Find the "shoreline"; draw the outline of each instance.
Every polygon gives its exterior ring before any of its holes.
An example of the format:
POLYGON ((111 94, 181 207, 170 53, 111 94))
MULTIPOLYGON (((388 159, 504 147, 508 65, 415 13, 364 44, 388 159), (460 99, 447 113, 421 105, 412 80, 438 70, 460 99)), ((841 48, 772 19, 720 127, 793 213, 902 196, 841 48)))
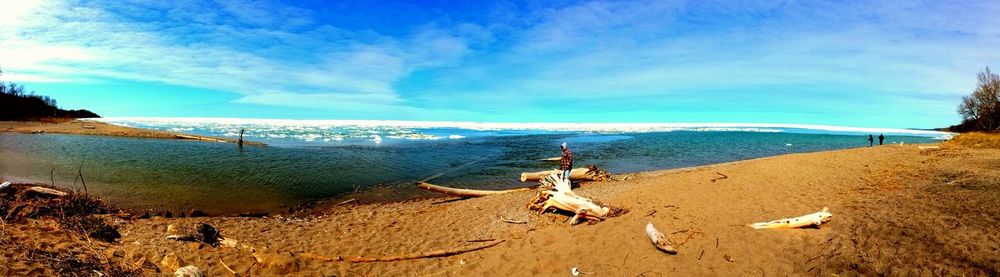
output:
MULTIPOLYGON (((592 224, 568 225, 566 214, 530 212, 524 206, 533 192, 519 192, 459 200, 449 197, 381 203, 334 202, 314 208, 313 212, 295 216, 164 218, 122 220, 120 241, 96 248, 121 254, 112 258, 130 262, 147 261, 146 269, 169 274, 177 263, 194 265, 213 275, 229 275, 233 272, 260 275, 410 275, 417 274, 490 275, 566 275, 573 268, 602 275, 668 274, 673 275, 793 275, 844 273, 867 275, 892 274, 987 274, 1000 272, 1000 259, 997 253, 999 231, 992 228, 1000 219, 999 173, 990 167, 1000 161, 1000 149, 966 147, 958 142, 937 143, 938 149, 893 145, 783 155, 708 165, 624 174, 616 181, 583 183, 576 193, 630 212, 592 224), (210 247, 164 239, 171 224, 175 226, 205 222, 217 228, 223 236, 239 241, 240 248, 210 247), (754 230, 746 224, 814 212, 828 206, 835 218, 818 229, 754 230), (453 256, 391 262, 351 263, 350 258, 392 255, 475 245, 475 241, 498 242, 495 247, 453 256), (650 221, 677 247, 678 255, 668 255, 654 249, 641 229, 650 221), (896 253, 905 249, 906 260, 899 260, 896 253), (240 250, 245 246, 256 251, 240 250)), ((31 238, 30 227, 17 227, 17 238, 31 238)), ((24 264, 24 268, 44 268, 45 264, 24 264)), ((14 224, 36 224, 42 220, 14 224)))
MULTIPOLYGON (((214 142, 237 143, 237 139, 219 137, 201 136, 176 132, 147 129, 123 126, 106 123, 99 121, 83 119, 74 119, 65 121, 57 122, 25 121, 0 121, 0 129, 4 132, 13 132, 25 134, 42 134, 47 133, 81 135, 160 139, 196 140, 210 142, 214 142)), ((266 146, 265 143, 254 141, 244 140, 244 145, 253 146, 266 146)))

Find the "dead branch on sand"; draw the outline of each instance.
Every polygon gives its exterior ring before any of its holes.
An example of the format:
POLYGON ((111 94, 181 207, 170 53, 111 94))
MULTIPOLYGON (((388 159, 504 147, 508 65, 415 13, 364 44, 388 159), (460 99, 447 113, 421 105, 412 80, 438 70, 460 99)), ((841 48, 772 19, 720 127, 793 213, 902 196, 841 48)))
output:
POLYGON ((440 186, 420 181, 419 181, 414 184, 419 188, 430 191, 461 197, 480 197, 490 195, 500 194, 523 191, 529 191, 533 188, 520 188, 504 190, 486 190, 464 189, 440 186))
POLYGON ((464 253, 489 248, 495 246, 506 241, 507 240, 499 240, 494 242, 484 244, 476 246, 469 246, 445 250, 438 250, 418 253, 404 254, 391 256, 377 257, 358 257, 350 259, 352 263, 378 262, 408 260, 414 259, 450 256, 464 253))
POLYGON ((718 172, 715 173, 719 175, 722 177, 717 177, 710 180, 712 182, 717 182, 715 181, 721 180, 728 179, 728 176, 722 173, 718 172))

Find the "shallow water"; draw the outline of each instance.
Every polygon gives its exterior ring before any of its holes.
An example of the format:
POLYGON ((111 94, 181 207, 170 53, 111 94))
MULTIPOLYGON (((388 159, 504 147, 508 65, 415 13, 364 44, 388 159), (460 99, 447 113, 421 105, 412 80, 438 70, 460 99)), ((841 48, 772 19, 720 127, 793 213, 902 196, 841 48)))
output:
MULTIPOLYGON (((559 156, 559 143, 567 141, 573 151, 576 165, 595 164, 613 173, 620 173, 693 166, 785 154, 867 146, 867 136, 776 132, 708 131, 689 131, 603 134, 572 132, 507 131, 503 132, 433 129, 416 131, 421 134, 461 134, 461 138, 417 140, 409 139, 388 139, 383 143, 355 143, 329 144, 289 143, 262 147, 238 147, 233 144, 190 141, 48 134, 0 133, 0 174, 4 179, 19 178, 47 182, 52 177, 57 185, 71 188, 81 162, 88 191, 130 208, 197 209, 216 214, 256 210, 275 210, 313 200, 333 197, 357 190, 366 191, 370 200, 398 200, 432 195, 413 189, 412 182, 426 179, 440 185, 477 188, 507 188, 520 185, 517 181, 521 172, 551 169, 559 165, 539 159, 559 156)), ((934 141, 930 137, 892 136, 886 142, 925 143, 934 141)))

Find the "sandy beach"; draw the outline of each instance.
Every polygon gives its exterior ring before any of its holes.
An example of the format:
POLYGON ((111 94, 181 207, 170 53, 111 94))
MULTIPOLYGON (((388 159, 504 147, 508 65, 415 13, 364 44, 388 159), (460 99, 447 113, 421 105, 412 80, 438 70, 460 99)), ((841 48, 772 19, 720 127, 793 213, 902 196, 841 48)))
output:
MULTIPOLYGON (((90 255, 155 274, 173 273, 177 266, 194 265, 214 276, 242 275, 343 276, 394 276, 405 275, 568 276, 573 268, 595 276, 734 275, 996 275, 1000 270, 1000 232, 994 228, 1000 219, 1000 171, 1000 149, 972 147, 967 140, 958 139, 923 149, 917 145, 896 145, 779 156, 715 165, 617 176, 619 181, 583 183, 575 192, 613 206, 630 210, 627 214, 591 224, 568 225, 566 214, 532 212, 524 207, 534 192, 522 192, 468 199, 444 198, 373 204, 332 204, 300 217, 242 218, 227 217, 112 220, 122 233, 119 243, 85 242, 80 236, 61 236, 58 224, 47 218, 6 221, 3 233, 37 249, 71 252, 83 257, 90 255), (217 247, 165 239, 169 225, 181 226, 204 222, 216 227, 225 238, 238 241, 237 247, 217 247), (747 224, 813 213, 828 206, 834 218, 820 228, 755 230, 747 224), (497 243, 494 247, 451 256, 388 262, 353 263, 348 260, 359 256, 377 257, 457 248, 497 243), (672 256, 655 250, 642 230, 650 221, 664 232, 680 253, 672 256)), ((6 247, 0 258, 0 274, 55 273, 58 267, 44 261, 25 259, 23 251, 6 247)))

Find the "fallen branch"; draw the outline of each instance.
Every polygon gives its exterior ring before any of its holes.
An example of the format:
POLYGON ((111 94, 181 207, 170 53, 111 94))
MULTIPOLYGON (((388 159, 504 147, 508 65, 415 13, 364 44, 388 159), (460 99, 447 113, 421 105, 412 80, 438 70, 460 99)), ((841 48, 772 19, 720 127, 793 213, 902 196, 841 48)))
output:
POLYGON ((228 271, 235 276, 238 275, 236 271, 231 268, 220 258, 219 263, 228 271))
POLYGON ((462 197, 480 197, 490 195, 500 194, 523 191, 529 191, 533 188, 520 188, 504 190, 486 190, 464 189, 440 186, 424 182, 416 182, 415 185, 419 188, 430 191, 462 197))
POLYGON ((529 222, 526 220, 521 221, 517 220, 512 220, 501 217, 501 221, 508 223, 515 224, 526 224, 529 222))
POLYGON ((35 186, 25 189, 28 191, 40 194, 53 196, 58 197, 62 197, 67 195, 67 193, 65 192, 53 189, 35 186))
POLYGON ((717 172, 715 173, 719 175, 722 177, 718 177, 711 179, 711 182, 715 182, 719 180, 729 179, 728 178, 728 176, 724 174, 717 172))
POLYGON ((415 259, 450 256, 488 248, 495 246, 506 241, 507 240, 499 240, 494 242, 484 244, 476 246, 469 246, 446 250, 440 250, 424 252, 381 257, 358 257, 350 259, 352 263, 379 262, 395 261, 415 259))
POLYGON ((0 184, 0 191, 2 191, 6 189, 11 186, 11 183, 9 182, 2 182, 4 183, 0 184))

